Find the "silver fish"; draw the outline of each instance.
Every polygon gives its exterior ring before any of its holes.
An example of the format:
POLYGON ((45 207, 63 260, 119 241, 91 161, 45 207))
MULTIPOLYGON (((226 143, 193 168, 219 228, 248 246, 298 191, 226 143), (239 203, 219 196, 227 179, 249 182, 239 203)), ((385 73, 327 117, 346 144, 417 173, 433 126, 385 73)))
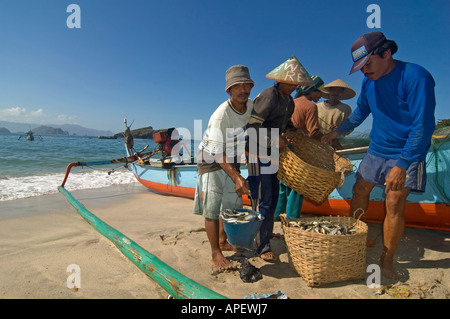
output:
POLYGON ((352 234, 356 232, 355 225, 349 227, 345 225, 325 220, 319 221, 289 221, 288 226, 291 227, 295 227, 305 231, 310 232, 325 234, 332 235, 347 235, 352 234))
POLYGON ((249 211, 240 211, 233 209, 226 209, 221 211, 220 215, 222 219, 228 223, 238 224, 239 223, 247 223, 253 220, 262 218, 259 216, 261 215, 257 215, 249 211))

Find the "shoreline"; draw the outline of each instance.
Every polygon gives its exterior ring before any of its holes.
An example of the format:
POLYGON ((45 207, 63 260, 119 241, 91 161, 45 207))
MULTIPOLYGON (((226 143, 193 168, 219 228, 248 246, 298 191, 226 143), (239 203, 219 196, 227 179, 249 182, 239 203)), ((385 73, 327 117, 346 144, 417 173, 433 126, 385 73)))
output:
MULTIPOLYGON (((43 299, 167 299, 168 293, 137 267, 110 242, 83 219, 61 193, 11 201, 0 202, 0 231, 3 241, 0 251, 0 298, 43 299), (67 278, 71 274, 65 270, 72 264, 80 265, 81 287, 76 291, 67 287, 67 278)), ((251 264, 260 269, 263 279, 253 283, 245 283, 240 279, 238 271, 215 274, 210 263, 210 249, 204 228, 204 218, 192 213, 193 200, 156 194, 138 184, 110 186, 106 188, 72 191, 73 196, 91 212, 107 224, 124 234, 165 263, 187 277, 212 290, 229 298, 239 299, 252 294, 270 294, 280 290, 290 299, 393 299, 389 294, 376 295, 376 289, 366 287, 366 279, 342 282, 310 288, 290 265, 284 240, 280 239, 272 240, 273 251, 280 256, 277 263, 264 262, 250 251, 243 252, 251 264)), ((407 228, 396 255, 396 267, 399 271, 401 280, 412 293, 411 298, 450 299, 450 232, 407 228)), ((369 224, 369 238, 376 238, 376 246, 367 248, 367 265, 377 263, 382 247, 381 225, 369 224)), ((280 223, 276 221, 274 234, 283 234, 280 223)), ((233 252, 225 252, 226 257, 233 256, 233 252)))

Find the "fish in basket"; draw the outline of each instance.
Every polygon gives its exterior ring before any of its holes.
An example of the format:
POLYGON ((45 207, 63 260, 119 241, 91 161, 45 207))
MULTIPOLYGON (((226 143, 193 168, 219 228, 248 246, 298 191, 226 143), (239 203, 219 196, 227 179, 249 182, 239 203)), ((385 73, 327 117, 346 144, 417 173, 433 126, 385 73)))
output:
POLYGON ((315 217, 302 217, 298 219, 287 219, 285 214, 281 214, 280 217, 291 265, 310 287, 314 287, 330 283, 364 278, 366 269, 366 243, 368 227, 365 223, 352 217, 339 216, 315 217))

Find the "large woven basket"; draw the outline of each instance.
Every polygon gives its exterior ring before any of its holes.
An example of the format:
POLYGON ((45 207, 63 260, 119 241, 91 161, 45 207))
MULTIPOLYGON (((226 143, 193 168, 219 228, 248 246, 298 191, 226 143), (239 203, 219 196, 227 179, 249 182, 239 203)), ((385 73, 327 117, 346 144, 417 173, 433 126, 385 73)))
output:
POLYGON ((297 192, 301 194, 305 197, 319 204, 323 202, 334 189, 343 184, 346 174, 352 171, 352 165, 349 160, 336 154, 331 146, 310 138, 302 134, 289 131, 285 134, 294 148, 293 152, 289 149, 280 154, 278 174, 277 172, 278 179, 297 192))
POLYGON ((280 216, 285 239, 291 264, 298 274, 304 279, 308 286, 315 287, 325 284, 350 280, 363 279, 365 275, 366 267, 366 243, 368 227, 365 223, 352 217, 334 216, 310 218, 291 219, 287 219, 285 213, 280 216), (329 220, 344 225, 348 227, 356 223, 356 232, 348 235, 333 235, 309 232, 296 227, 290 227, 289 221, 312 221, 329 220))

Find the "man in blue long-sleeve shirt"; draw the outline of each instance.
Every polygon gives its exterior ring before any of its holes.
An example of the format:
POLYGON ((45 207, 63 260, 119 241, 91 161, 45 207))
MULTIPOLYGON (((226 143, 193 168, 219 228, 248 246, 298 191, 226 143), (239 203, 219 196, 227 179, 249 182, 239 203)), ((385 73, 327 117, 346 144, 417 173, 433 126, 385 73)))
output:
POLYGON ((373 123, 370 135, 371 140, 367 154, 361 163, 357 173, 357 179, 353 189, 353 195, 350 211, 351 215, 359 208, 367 210, 371 191, 376 184, 385 186, 386 200, 386 216, 383 224, 384 240, 384 249, 380 259, 383 277, 390 278, 397 278, 393 265, 394 254, 403 235, 404 229, 404 209, 407 197, 410 191, 424 192, 426 180, 425 158, 431 143, 431 139, 435 126, 434 112, 435 108, 434 81, 430 73, 418 65, 393 59, 392 55, 397 52, 397 44, 391 40, 387 40, 382 32, 371 32, 360 37, 352 46, 353 65, 350 74, 359 70, 363 72, 365 76, 357 106, 348 120, 341 124, 336 131, 325 135, 321 141, 329 143, 338 136, 353 129, 361 124, 371 113, 373 117, 373 123))

